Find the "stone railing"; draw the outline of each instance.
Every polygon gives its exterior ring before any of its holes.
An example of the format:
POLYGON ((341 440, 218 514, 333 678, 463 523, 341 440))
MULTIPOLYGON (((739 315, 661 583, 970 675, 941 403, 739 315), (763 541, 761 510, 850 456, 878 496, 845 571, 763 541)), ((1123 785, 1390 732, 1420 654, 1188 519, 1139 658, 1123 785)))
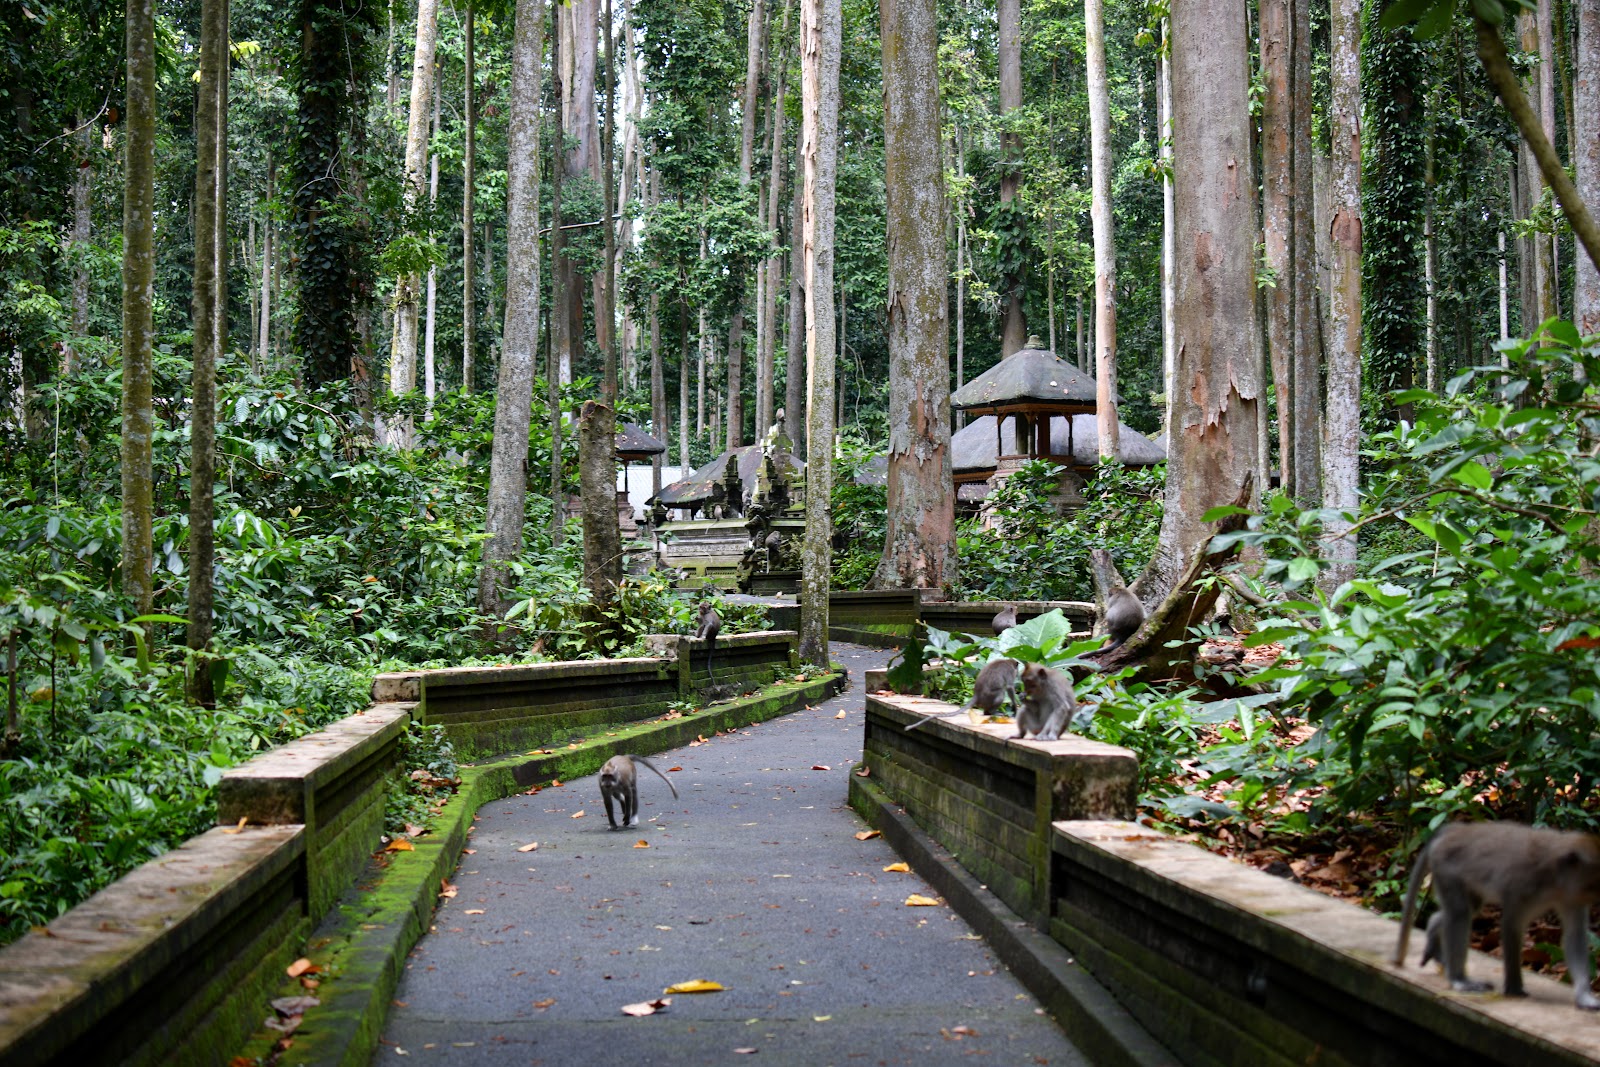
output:
MULTIPOLYGON (((450 871, 475 805, 514 791, 512 767, 526 755, 463 770, 465 803, 450 803, 455 823, 388 860, 408 887, 348 905, 350 887, 380 877, 370 861, 381 845, 385 802, 403 768, 401 739, 409 721, 439 722, 478 751, 514 751, 604 723, 619 727, 611 733, 539 758, 563 777, 592 773, 615 751, 653 752, 692 740, 698 732, 736 728, 824 698, 841 684, 834 674, 787 680, 757 696, 693 715, 641 723, 706 684, 703 643, 672 636, 668 653, 658 658, 415 672, 378 676, 370 708, 228 770, 217 786, 218 826, 140 867, 57 919, 0 950, 0 1065, 227 1063, 258 1028, 312 930, 349 925, 369 940, 347 952, 343 984, 325 981, 317 994, 357 1005, 327 1014, 320 1040, 301 1032, 295 1054, 322 1049, 304 1062, 343 1062, 356 1044, 369 1048, 403 958, 425 925, 442 875, 450 871)), ((717 640, 715 680, 753 688, 794 667, 796 634, 769 631, 717 640)))

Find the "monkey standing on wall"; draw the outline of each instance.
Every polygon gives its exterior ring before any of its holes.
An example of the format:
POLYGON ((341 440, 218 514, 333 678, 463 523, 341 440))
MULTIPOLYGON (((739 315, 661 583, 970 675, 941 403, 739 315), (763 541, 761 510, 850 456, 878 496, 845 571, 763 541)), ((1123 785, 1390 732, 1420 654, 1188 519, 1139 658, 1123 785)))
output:
POLYGON ((712 661, 714 654, 715 640, 721 629, 721 619, 710 600, 701 602, 697 619, 695 639, 708 641, 707 659, 708 677, 714 684, 714 674, 712 670, 712 661))
POLYGON ((1504 968, 1504 996, 1524 997, 1521 967, 1523 937, 1529 921, 1553 909, 1561 920, 1565 958, 1575 991, 1576 1008, 1600 1011, 1600 1000, 1592 991, 1588 939, 1589 906, 1600 901, 1600 838, 1592 834, 1539 829, 1513 823, 1451 823, 1440 829, 1417 856, 1404 900, 1401 929, 1393 965, 1403 967, 1421 881, 1431 870, 1439 911, 1428 920, 1423 964, 1438 959, 1454 991, 1487 992, 1492 984, 1466 979, 1465 970, 1472 918, 1484 902, 1502 906, 1501 941, 1504 968))
POLYGON ((636 763, 643 764, 667 782, 676 800, 678 795, 674 784, 648 760, 638 755, 619 754, 610 758, 600 771, 599 784, 607 816, 611 829, 631 827, 637 824, 639 811, 636 763), (618 826, 613 814, 613 796, 618 800, 623 819, 622 827, 618 826))

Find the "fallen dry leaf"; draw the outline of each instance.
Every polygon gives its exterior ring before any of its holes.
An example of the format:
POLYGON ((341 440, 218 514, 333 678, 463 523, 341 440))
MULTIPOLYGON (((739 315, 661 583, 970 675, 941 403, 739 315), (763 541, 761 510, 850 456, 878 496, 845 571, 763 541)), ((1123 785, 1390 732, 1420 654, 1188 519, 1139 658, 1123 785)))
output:
POLYGON ((397 837, 389 842, 389 844, 385 847, 385 851, 415 851, 414 847, 410 841, 403 837, 397 837))
POLYGON ((832 1017, 831 1015, 816 1015, 812 1017, 814 1022, 823 1022, 830 1021, 832 1017))
POLYGON ((320 986, 320 980, 307 976, 302 976, 299 980, 300 985, 307 990, 314 990, 320 986))
POLYGON ((758 1050, 753 1047, 745 1047, 743 1048, 737 1048, 732 1051, 736 1054, 755 1054, 758 1050))
POLYGON ((827 771, 831 770, 831 766, 819 764, 814 764, 811 768, 812 770, 827 771))
POLYGON ((833 717, 836 719, 846 719, 846 710, 841 710, 833 717))
POLYGON ((466 909, 463 914, 470 915, 480 915, 485 914, 485 909, 466 909))
POLYGON ((910 869, 907 863, 903 862, 896 862, 882 868, 883 872, 890 873, 909 873, 910 869))
POLYGON ((306 958, 300 958, 293 962, 286 970, 287 977, 297 978, 304 974, 316 972, 317 969, 310 959, 306 958))
POLYGON ((866 778, 870 776, 870 768, 864 765, 861 769, 855 772, 856 776, 866 778))
POLYGON ((309 1008, 319 1006, 321 1002, 317 997, 311 996, 279 997, 270 1002, 275 1011, 284 1016, 303 1014, 309 1008))
POLYGON ((674 984, 663 991, 667 994, 691 994, 723 991, 724 987, 720 983, 703 979, 696 979, 674 984))
POLYGON ((439 896, 448 899, 454 898, 457 894, 458 890, 456 886, 451 884, 446 880, 442 880, 439 896))
POLYGON ((632 847, 636 849, 645 849, 650 847, 649 842, 643 839, 639 839, 632 847))
POLYGON ((937 906, 940 902, 936 899, 919 894, 911 894, 905 899, 905 906, 937 906))
POLYGON ((517 849, 518 852, 525 853, 535 851, 539 846, 539 842, 531 842, 531 843, 521 846, 517 849))
POLYGON ((236 834, 242 831, 248 823, 248 816, 240 818, 236 826, 224 828, 222 832, 229 834, 236 834))
POLYGON ((581 809, 575 813, 570 817, 573 819, 584 817, 587 813, 581 809))
POLYGON ((864 841, 881 836, 881 831, 877 830, 858 831, 854 836, 856 840, 864 841))
POLYGON ((670 1005, 671 997, 662 997, 655 1000, 624 1005, 621 1010, 624 1014, 637 1017, 647 1016, 666 1009, 670 1005))
POLYGON ((557 1003, 555 998, 548 998, 539 1001, 533 1002, 533 1007, 540 1010, 545 1010, 557 1003))
POLYGON ((680 772, 684 769, 680 766, 674 766, 667 769, 669 773, 672 772, 680 772))

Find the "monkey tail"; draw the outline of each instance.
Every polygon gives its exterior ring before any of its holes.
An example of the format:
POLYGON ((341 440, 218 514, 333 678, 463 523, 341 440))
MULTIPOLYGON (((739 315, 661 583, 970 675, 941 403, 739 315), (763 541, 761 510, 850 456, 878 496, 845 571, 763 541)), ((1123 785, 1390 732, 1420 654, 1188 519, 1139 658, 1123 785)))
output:
POLYGON ((678 794, 672 781, 649 761, 642 756, 634 755, 630 755, 630 759, 645 766, 662 778, 669 786, 675 799, 678 799, 678 794))
POLYGON ((1396 952, 1393 962, 1394 966, 1400 967, 1404 966, 1410 934, 1413 926, 1416 912, 1416 900, 1422 881, 1430 867, 1430 856, 1432 841, 1417 854, 1408 884, 1403 904, 1400 930, 1396 952))

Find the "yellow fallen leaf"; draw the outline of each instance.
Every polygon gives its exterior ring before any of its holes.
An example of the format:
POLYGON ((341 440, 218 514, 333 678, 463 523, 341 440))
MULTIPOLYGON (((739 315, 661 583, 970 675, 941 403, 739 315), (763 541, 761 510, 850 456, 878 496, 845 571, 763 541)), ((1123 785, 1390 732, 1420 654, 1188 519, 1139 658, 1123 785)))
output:
POLYGON ((905 901, 905 906, 938 906, 939 902, 937 899, 928 897, 920 894, 910 894, 905 901))
POLYGON ((665 989, 664 994, 682 994, 703 993, 723 991, 724 987, 718 982, 701 979, 696 979, 675 984, 665 989))
POLYGON ((585 811, 580 809, 570 817, 573 819, 584 817, 586 813, 585 811))
POLYGON ((302 957, 293 962, 286 970, 287 977, 296 978, 302 975, 316 971, 317 969, 310 959, 302 957))
POLYGON ((402 837, 391 840, 386 847, 385 851, 415 851, 414 847, 410 841, 402 837))
POLYGON ((446 880, 442 880, 441 885, 440 896, 448 899, 454 898, 457 894, 458 890, 456 886, 451 884, 446 880))
POLYGON ((542 1000, 533 1002, 533 1007, 540 1010, 545 1010, 557 1003, 555 998, 547 998, 542 1000))
POLYGON ((632 848, 639 849, 645 849, 650 847, 649 842, 643 839, 639 839, 632 848))
POLYGON ((238 834, 247 825, 248 817, 246 816, 240 818, 236 826, 224 828, 222 832, 229 834, 238 834))
POLYGON ((823 1022, 830 1021, 832 1017, 831 1015, 817 1015, 813 1017, 814 1022, 823 1022))
POLYGON ((875 830, 858 831, 854 836, 856 840, 864 841, 881 836, 881 831, 875 830))
POLYGON ((517 849, 518 852, 525 853, 535 851, 538 847, 538 842, 531 842, 531 843, 521 846, 517 849))
POLYGON ((882 868, 883 872, 890 873, 909 873, 910 868, 906 862, 896 862, 882 868))
POLYGON ((833 717, 836 719, 846 719, 846 710, 841 710, 833 717))
POLYGON ((463 914, 470 915, 480 915, 485 914, 485 909, 466 909, 463 914))

